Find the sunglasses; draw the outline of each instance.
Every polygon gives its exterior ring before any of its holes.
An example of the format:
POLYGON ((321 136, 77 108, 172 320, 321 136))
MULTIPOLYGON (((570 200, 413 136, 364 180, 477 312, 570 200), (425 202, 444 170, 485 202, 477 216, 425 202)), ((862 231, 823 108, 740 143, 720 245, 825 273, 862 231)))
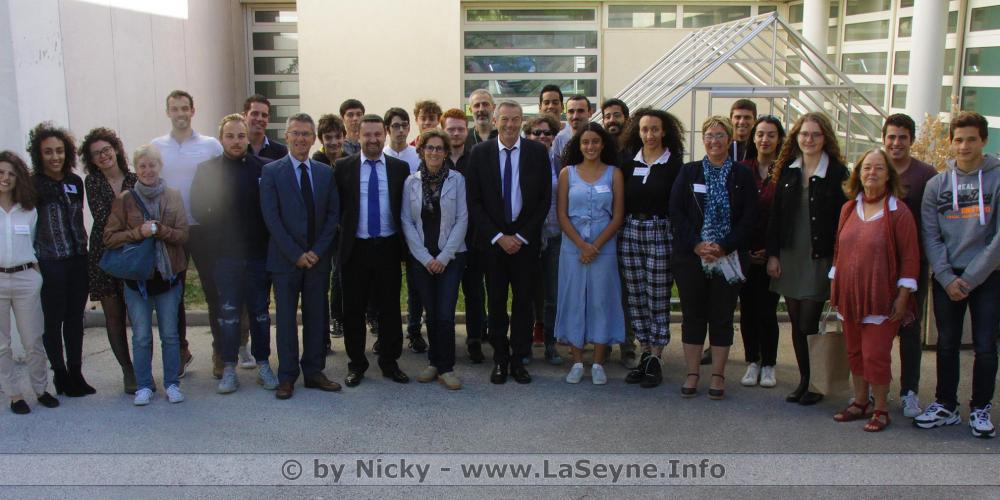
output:
POLYGON ((537 136, 552 136, 556 134, 551 130, 545 130, 537 129, 531 131, 531 134, 537 136))

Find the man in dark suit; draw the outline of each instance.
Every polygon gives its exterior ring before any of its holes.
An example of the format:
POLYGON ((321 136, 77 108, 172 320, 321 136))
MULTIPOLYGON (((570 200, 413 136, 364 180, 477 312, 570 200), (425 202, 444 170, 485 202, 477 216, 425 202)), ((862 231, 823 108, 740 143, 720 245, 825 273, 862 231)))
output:
POLYGON ((383 153, 386 135, 383 117, 370 114, 362 117, 360 127, 361 152, 337 161, 334 170, 341 202, 340 266, 342 270, 344 341, 350 360, 345 384, 350 388, 360 384, 369 365, 365 352, 365 313, 368 301, 372 300, 378 313, 379 335, 378 363, 384 377, 405 384, 410 378, 399 369, 397 362, 402 350, 402 326, 399 302, 401 282, 400 264, 405 254, 405 241, 401 234, 400 216, 404 183, 410 172, 406 162, 387 156, 383 153))
POLYGON ((279 385, 275 394, 278 399, 290 399, 301 368, 305 387, 331 391, 339 391, 340 385, 327 379, 322 371, 325 367, 324 337, 327 333, 327 292, 330 280, 330 254, 339 219, 339 198, 332 170, 328 165, 308 158, 309 149, 315 140, 315 127, 312 118, 303 112, 288 118, 285 136, 290 151, 288 156, 264 166, 260 184, 261 207, 265 223, 270 233, 266 268, 271 274, 276 295, 277 323, 276 339, 279 362, 279 385), (296 318, 300 294, 302 299, 302 354, 300 362, 296 318))
POLYGON ((467 171, 467 184, 470 225, 475 227, 475 244, 486 256, 487 265, 488 317, 490 340, 493 347, 495 366, 491 374, 491 383, 504 384, 509 373, 518 383, 530 383, 531 379, 522 361, 530 355, 532 328, 532 274, 540 251, 542 224, 548 212, 551 199, 551 182, 550 165, 546 147, 540 143, 519 137, 524 112, 519 104, 512 101, 502 101, 494 111, 494 122, 499 134, 497 140, 489 140, 475 146, 472 150, 467 171), (506 309, 509 286, 513 296, 512 317, 508 318, 506 309), (507 336, 508 325, 511 329, 509 342, 507 336))

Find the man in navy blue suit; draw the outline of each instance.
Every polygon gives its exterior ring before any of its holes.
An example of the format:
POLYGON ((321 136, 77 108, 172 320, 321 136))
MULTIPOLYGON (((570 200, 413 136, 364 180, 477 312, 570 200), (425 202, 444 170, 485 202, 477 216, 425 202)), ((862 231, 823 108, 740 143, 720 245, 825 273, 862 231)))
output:
POLYGON ((267 261, 267 270, 271 273, 276 297, 277 348, 279 363, 277 399, 292 398, 295 383, 301 371, 305 387, 338 392, 340 385, 329 380, 323 373, 325 366, 324 338, 328 330, 327 297, 331 271, 330 256, 339 218, 339 198, 331 166, 309 158, 309 151, 316 138, 314 120, 304 112, 288 117, 285 137, 289 148, 289 155, 264 166, 260 184, 261 207, 265 223, 270 233, 267 261), (300 295, 302 299, 302 353, 300 361, 296 317, 300 295))

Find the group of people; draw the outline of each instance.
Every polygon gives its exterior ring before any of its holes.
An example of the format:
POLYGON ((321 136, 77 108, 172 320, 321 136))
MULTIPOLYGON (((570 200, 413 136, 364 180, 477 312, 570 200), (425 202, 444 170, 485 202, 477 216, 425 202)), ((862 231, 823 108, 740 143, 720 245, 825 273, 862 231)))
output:
POLYGON ((569 346, 569 384, 585 378, 584 348, 595 346, 589 376, 596 385, 608 383, 604 365, 616 343, 629 370, 624 382, 651 389, 663 383, 663 348, 669 343, 672 286, 679 290, 686 376, 679 390, 683 398, 699 395, 702 364, 710 364, 707 397, 723 400, 737 302, 747 367, 742 386, 776 387, 779 297, 784 296, 800 378, 788 402, 811 406, 824 398, 810 386, 809 336, 817 334, 828 302, 843 325, 854 388, 854 401, 833 417, 838 421, 866 420, 865 431, 880 431, 891 423, 887 407, 893 338, 900 336, 902 413, 923 429, 957 423, 958 352, 966 308, 971 311, 975 349, 970 425, 975 436, 993 437, 990 413, 997 368, 996 338, 1000 322, 1000 249, 996 211, 1000 203, 1000 161, 983 153, 989 126, 974 112, 957 113, 948 132, 954 158, 943 173, 909 155, 916 127, 907 115, 891 115, 882 127, 883 145, 847 164, 829 119, 823 113, 803 113, 786 133, 780 118, 757 114, 755 102, 740 98, 727 116, 711 116, 700 126, 705 157, 685 164, 684 126, 670 113, 609 99, 600 106, 601 124, 591 121, 595 106, 583 95, 564 96, 558 86, 548 85, 539 93, 539 116, 527 119, 517 101, 496 102, 485 89, 470 94, 471 129, 465 111, 422 100, 414 106, 418 135, 410 144, 410 113, 400 107, 369 115, 360 101, 348 99, 336 115, 288 117, 284 145, 266 137, 271 102, 259 94, 246 99, 243 113, 224 116, 214 138, 193 131, 194 98, 176 90, 165 99, 172 131, 135 150, 130 171, 122 141, 112 129, 94 128, 78 147, 67 130, 42 122, 28 137, 32 173, 15 152, 0 152, 0 305, 0 382, 17 414, 30 412, 13 374, 8 310, 13 309, 35 394, 43 406, 59 406, 47 390, 46 354, 57 394, 74 397, 95 393, 82 374, 83 309, 88 295, 102 304, 110 344, 135 405, 149 404, 157 388, 152 375, 152 315, 156 312, 167 401, 183 402, 180 381, 193 358, 187 343, 183 292, 190 257, 206 295, 213 341, 213 371, 222 394, 238 390, 237 367, 256 368, 256 382, 283 399, 291 398, 300 375, 306 388, 338 392, 340 385, 323 375, 331 337, 343 336, 349 362, 346 386, 358 386, 367 373, 366 328, 377 337, 373 347, 382 376, 403 384, 410 380, 397 364, 404 344, 399 298, 404 265, 408 295, 408 348, 428 354, 428 365, 415 378, 454 390, 463 385, 455 372, 455 312, 460 286, 465 298, 468 358, 483 363, 482 342, 493 345, 492 383, 531 383, 532 343, 543 344, 546 362, 562 364, 558 344, 569 346), (935 402, 922 410, 918 398, 921 349, 920 324, 928 287, 932 287, 938 335, 938 382, 935 402), (154 242, 152 278, 144 280, 118 279, 101 269, 104 252, 154 242), (274 288, 278 368, 271 368, 269 303, 274 288), (82 215, 85 197, 94 219, 88 243, 82 215), (73 172, 78 155, 87 174, 85 181, 73 172), (132 325, 131 357, 125 327, 126 313, 132 325))

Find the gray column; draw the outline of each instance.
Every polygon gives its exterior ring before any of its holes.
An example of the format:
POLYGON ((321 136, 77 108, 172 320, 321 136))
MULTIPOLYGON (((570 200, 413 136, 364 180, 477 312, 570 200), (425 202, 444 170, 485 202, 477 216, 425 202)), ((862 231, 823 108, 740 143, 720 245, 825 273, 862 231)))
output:
POLYGON ((923 123, 926 114, 937 115, 940 109, 941 88, 944 63, 944 52, 948 14, 948 2, 937 0, 915 0, 913 11, 913 26, 911 44, 909 72, 909 83, 907 91, 906 111, 919 125, 923 123))

